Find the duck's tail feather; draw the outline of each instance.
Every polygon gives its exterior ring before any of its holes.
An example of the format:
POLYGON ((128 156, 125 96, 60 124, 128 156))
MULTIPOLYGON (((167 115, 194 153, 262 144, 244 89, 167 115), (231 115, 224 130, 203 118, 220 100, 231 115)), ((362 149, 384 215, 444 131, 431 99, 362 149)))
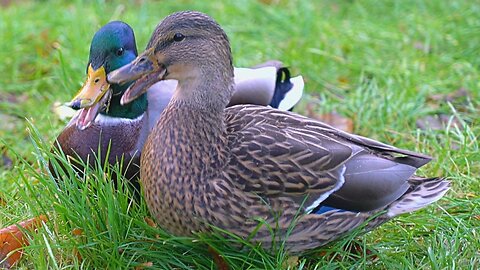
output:
MULTIPOLYGON (((383 213, 375 217, 368 222, 365 227, 365 232, 373 229, 399 215, 415 211, 425 207, 437 201, 444 196, 450 187, 450 182, 441 177, 427 178, 421 178, 415 176, 409 179, 412 186, 404 195, 384 209, 383 213)), ((373 217, 376 213, 372 213, 373 217)))
POLYGON ((381 210, 377 210, 369 212, 354 212, 327 206, 321 206, 312 213, 317 214, 324 214, 327 212, 333 211, 346 216, 356 213, 356 218, 366 220, 370 220, 365 225, 365 232, 369 231, 377 227, 395 217, 402 214, 412 212, 428 206, 443 197, 450 187, 450 182, 441 177, 427 178, 421 178, 413 175, 409 180, 411 187, 398 199, 381 210))
POLYGON ((274 94, 271 101, 270 106, 283 110, 292 110, 294 106, 298 103, 301 98, 303 94, 304 82, 302 76, 291 78, 289 69, 285 67, 282 67, 277 70, 277 77, 276 81, 274 94))
POLYGON ((408 180, 412 186, 401 198, 391 204, 387 209, 387 216, 394 217, 404 213, 416 211, 433 203, 443 197, 450 187, 450 182, 441 177, 429 178, 423 178, 413 177, 408 180))
POLYGON ((302 217, 292 232, 289 237, 287 244, 287 248, 293 252, 298 252, 302 250, 318 247, 338 238, 355 229, 359 229, 358 233, 365 233, 379 226, 397 216, 404 213, 415 211, 433 203, 443 197, 450 187, 450 182, 442 178, 421 178, 414 176, 409 179, 410 187, 399 199, 383 208, 377 210, 366 212, 360 212, 348 211, 327 206, 322 206, 310 214, 302 217))

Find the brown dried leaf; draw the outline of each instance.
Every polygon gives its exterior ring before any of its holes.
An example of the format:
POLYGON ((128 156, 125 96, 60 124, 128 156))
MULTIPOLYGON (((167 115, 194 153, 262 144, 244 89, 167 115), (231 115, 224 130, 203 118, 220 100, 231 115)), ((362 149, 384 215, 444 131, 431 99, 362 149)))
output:
POLYGON ((71 235, 78 236, 82 236, 83 234, 83 230, 79 228, 74 228, 76 229, 73 229, 71 233, 73 234, 71 235))
POLYGON ((210 246, 209 245, 208 250, 209 252, 212 256, 216 266, 218 270, 229 270, 230 268, 228 264, 219 253, 210 246))
POLYGON ((157 224, 150 218, 149 217, 145 217, 144 220, 150 227, 157 228, 157 224))
POLYGON ((462 99, 470 97, 470 94, 468 89, 461 87, 455 91, 447 94, 434 94, 429 96, 428 99, 429 101, 440 102, 454 102, 460 100, 458 99, 462 99))
MULTIPOLYGON (((17 225, 12 225, 2 229, 0 229, 0 268, 9 268, 18 262, 22 255, 22 247, 29 245, 28 241, 22 230, 21 231, 17 225)), ((43 225, 41 221, 46 222, 47 220, 46 216, 42 215, 41 216, 30 219, 19 223, 18 225, 29 231, 34 230, 43 225)))
POLYGON ((467 199, 476 198, 478 195, 472 192, 469 192, 466 194, 465 195, 467 199))
POLYGON ((333 112, 325 114, 320 114, 315 111, 315 105, 311 103, 310 103, 306 105, 306 116, 317 120, 323 122, 336 128, 342 130, 346 132, 352 133, 354 128, 353 125, 353 120, 350 119, 342 116, 336 112, 333 112))
POLYGON ((282 266, 286 269, 292 269, 297 268, 299 261, 299 257, 297 256, 289 256, 286 261, 283 262, 282 266))
POLYGON ((327 257, 328 260, 342 261, 347 257, 351 257, 349 256, 354 255, 356 256, 366 254, 372 261, 376 261, 378 260, 378 256, 374 254, 374 252, 370 249, 366 249, 364 250, 363 246, 357 243, 352 243, 347 246, 343 249, 348 252, 345 255, 330 253, 326 251, 320 251, 319 254, 320 257, 327 257))
MULTIPOLYGON (((84 231, 82 229, 78 228, 74 228, 71 232, 73 236, 79 237, 84 236, 84 231)), ((83 258, 80 253, 78 249, 77 248, 73 248, 73 254, 78 260, 80 263, 83 259, 83 258)))
POLYGON ((2 167, 6 169, 8 169, 12 168, 13 164, 13 162, 11 158, 7 155, 7 150, 5 149, 4 148, 1 154, 0 167, 0 168, 2 167))
POLYGON ((20 119, 14 116, 7 114, 1 113, 0 111, 0 135, 1 133, 1 132, 5 132, 14 130, 19 122, 20 122, 20 119))
POLYGON ((153 267, 153 262, 146 262, 144 263, 143 263, 139 265, 134 268, 136 270, 142 270, 146 267, 153 267))
POLYGON ((19 95, 16 93, 11 93, 5 92, 7 93, 0 93, 0 102, 3 102, 14 103, 14 104, 26 102, 28 99, 28 95, 24 93, 24 94, 19 95))
POLYGON ((350 81, 350 79, 348 77, 344 76, 339 76, 337 79, 338 83, 341 85, 349 85, 350 81))
POLYGON ((445 129, 450 123, 450 126, 460 128, 462 127, 462 123, 455 117, 452 118, 450 115, 442 114, 438 114, 433 116, 429 115, 424 117, 417 120, 416 123, 417 127, 421 129, 422 130, 441 130, 445 129))

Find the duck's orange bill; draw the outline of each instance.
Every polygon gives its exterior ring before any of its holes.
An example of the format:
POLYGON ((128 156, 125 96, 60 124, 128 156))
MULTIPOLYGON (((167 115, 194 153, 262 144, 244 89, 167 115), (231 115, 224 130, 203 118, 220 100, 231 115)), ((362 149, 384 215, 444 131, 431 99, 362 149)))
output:
POLYGON ((99 102, 111 85, 107 81, 106 73, 104 67, 102 66, 95 71, 90 64, 88 68, 87 79, 82 87, 70 103, 66 105, 74 109, 78 109, 90 107, 99 102))

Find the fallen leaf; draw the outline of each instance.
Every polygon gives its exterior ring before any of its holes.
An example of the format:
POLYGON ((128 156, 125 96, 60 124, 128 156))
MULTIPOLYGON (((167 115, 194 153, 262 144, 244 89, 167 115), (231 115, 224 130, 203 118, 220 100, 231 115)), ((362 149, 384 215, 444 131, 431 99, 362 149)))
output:
POLYGON ((338 83, 342 85, 349 85, 350 81, 348 77, 344 76, 339 76, 337 79, 338 83))
POLYGON ((446 128, 446 127, 450 125, 452 127, 460 128, 462 127, 462 123, 455 117, 452 118, 452 116, 444 114, 438 114, 436 115, 429 115, 419 119, 416 122, 417 127, 421 129, 422 130, 442 130, 446 128))
MULTIPOLYGON (((73 236, 80 237, 84 235, 84 231, 82 229, 78 228, 74 228, 71 232, 73 236)), ((73 253, 74 255, 78 260, 80 263, 83 259, 78 249, 77 248, 73 248, 73 253)))
POLYGON ((320 114, 315 111, 315 105, 312 103, 310 103, 306 105, 306 116, 317 120, 325 123, 343 131, 351 133, 353 132, 353 120, 350 119, 343 116, 342 116, 336 112, 333 112, 325 114, 320 114))
POLYGON ((0 111, 0 131, 4 132, 6 131, 10 131, 16 128, 16 124, 20 122, 20 119, 14 116, 7 114, 1 113, 0 111))
POLYGON ((25 93, 20 95, 16 93, 11 93, 5 92, 7 93, 0 93, 0 102, 5 102, 18 104, 16 103, 22 103, 27 101, 29 96, 26 94, 25 93))
POLYGON ((4 148, 1 155, 0 166, 6 169, 8 169, 12 168, 13 164, 13 162, 11 158, 7 155, 7 150, 5 149, 4 148))
POLYGON ((429 101, 442 102, 454 102, 460 100, 458 99, 462 99, 470 97, 470 93, 469 93, 468 89, 462 87, 451 93, 443 94, 433 94, 427 97, 429 101))
POLYGON ((153 266, 153 262, 146 262, 144 263, 143 263, 139 265, 134 268, 136 270, 141 270, 145 268, 146 267, 151 267, 153 266))
POLYGON ((23 253, 21 248, 29 244, 27 239, 22 230, 20 230, 18 226, 30 231, 35 230, 42 225, 42 222, 47 222, 47 217, 43 215, 21 222, 17 225, 12 225, 6 228, 0 229, 0 268, 9 268, 16 264, 21 257, 23 253))
POLYGON ((286 261, 283 262, 282 267, 286 269, 290 269, 297 268, 299 260, 299 257, 297 256, 289 256, 286 261))
POLYGON ((364 250, 363 246, 357 243, 349 243, 343 250, 347 252, 343 255, 344 254, 337 254, 330 252, 328 252, 323 250, 319 252, 319 256, 322 257, 326 257, 328 261, 329 260, 342 261, 347 257, 354 258, 358 257, 358 255, 362 255, 365 254, 372 261, 377 261, 378 257, 372 250, 368 248, 364 250))
POLYGON ((465 194, 465 196, 467 199, 476 198, 478 195, 472 192, 469 192, 465 194))
POLYGON ((10 5, 11 1, 12 0, 1 0, 0 2, 0 6, 4 7, 8 7, 10 5))
POLYGON ((157 224, 150 218, 149 217, 145 217, 144 220, 150 227, 157 228, 157 224))
POLYGON ((76 228, 72 230, 72 235, 77 236, 82 236, 83 234, 83 230, 78 228, 76 228))
POLYGON ((228 264, 219 253, 210 246, 208 248, 209 253, 212 255, 214 262, 217 267, 218 270, 229 270, 230 268, 228 264))

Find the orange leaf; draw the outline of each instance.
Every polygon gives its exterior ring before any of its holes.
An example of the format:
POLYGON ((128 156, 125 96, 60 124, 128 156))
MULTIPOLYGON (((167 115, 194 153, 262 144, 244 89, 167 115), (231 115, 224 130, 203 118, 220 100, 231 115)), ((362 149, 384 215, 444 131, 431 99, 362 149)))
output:
POLYGON ((230 268, 228 264, 219 253, 210 246, 208 246, 208 250, 211 255, 212 255, 214 262, 216 265, 218 270, 229 270, 230 268))
POLYGON ((45 222, 47 221, 47 217, 41 214, 40 216, 21 222, 17 225, 12 225, 6 228, 0 229, 0 268, 9 268, 13 266, 22 256, 22 252, 21 248, 28 245, 28 241, 23 233, 23 231, 19 229, 19 226, 26 230, 34 230, 42 225, 42 221, 45 222))
POLYGON ((72 231, 72 235, 76 236, 80 236, 83 235, 83 230, 79 228, 74 228, 72 231))
POLYGON ((145 217, 144 220, 150 227, 157 228, 157 224, 152 219, 148 217, 145 217))

